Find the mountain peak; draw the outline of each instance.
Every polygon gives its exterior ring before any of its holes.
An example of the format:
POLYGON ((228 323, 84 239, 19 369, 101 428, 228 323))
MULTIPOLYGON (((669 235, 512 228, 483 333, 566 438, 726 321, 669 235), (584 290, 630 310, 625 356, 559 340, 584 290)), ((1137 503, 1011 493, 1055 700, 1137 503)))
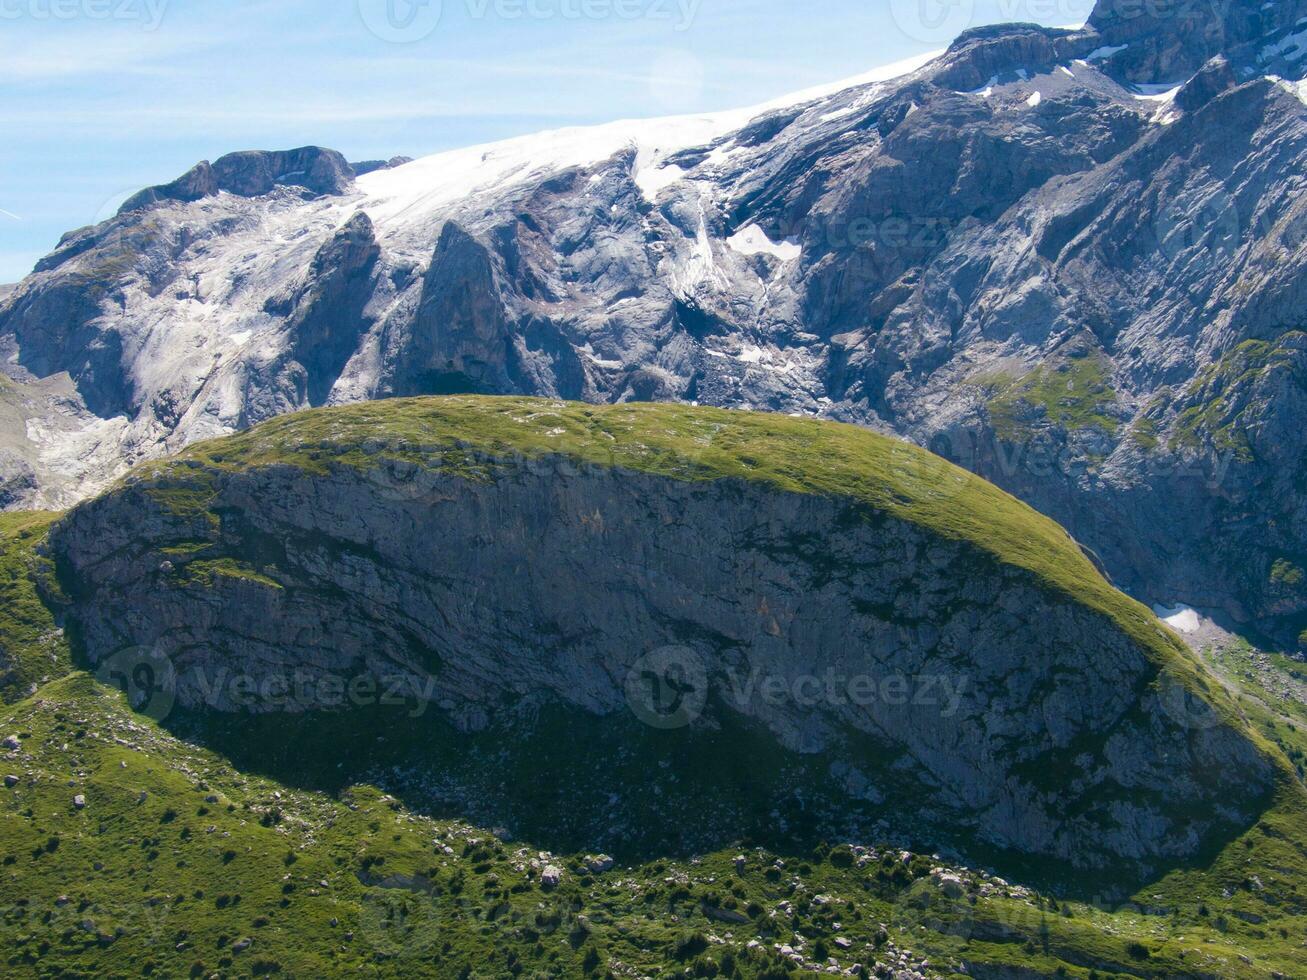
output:
POLYGON ((1267 3, 1257 0, 1230 0, 1210 2, 1145 3, 1141 0, 1099 0, 1086 26, 1099 35, 1106 46, 1121 49, 1112 56, 1112 66, 1122 77, 1135 82, 1183 82, 1216 55, 1224 55, 1247 76, 1259 71, 1299 76, 1303 42, 1294 35, 1307 13, 1307 0, 1267 3))
POLYGON ((344 156, 337 151, 316 146, 307 146, 285 151, 240 151, 224 155, 212 164, 202 161, 181 177, 168 184, 146 188, 126 201, 119 210, 120 214, 142 209, 163 201, 189 202, 225 191, 244 197, 257 197, 279 186, 297 187, 317 196, 342 194, 352 185, 355 172, 344 156))

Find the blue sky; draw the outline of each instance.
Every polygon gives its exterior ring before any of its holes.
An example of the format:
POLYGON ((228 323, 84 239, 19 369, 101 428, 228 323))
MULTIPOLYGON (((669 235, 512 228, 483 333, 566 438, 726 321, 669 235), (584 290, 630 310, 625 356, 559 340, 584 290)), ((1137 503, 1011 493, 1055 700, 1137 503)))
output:
POLYGON ((104 219, 129 191, 174 178, 198 161, 238 149, 284 148, 312 143, 334 147, 354 160, 426 153, 566 125, 743 106, 947 45, 947 39, 966 26, 1014 20, 1068 25, 1086 19, 1092 0, 417 0, 31 0, 0 0, 0 282, 16 281, 68 230, 104 219))

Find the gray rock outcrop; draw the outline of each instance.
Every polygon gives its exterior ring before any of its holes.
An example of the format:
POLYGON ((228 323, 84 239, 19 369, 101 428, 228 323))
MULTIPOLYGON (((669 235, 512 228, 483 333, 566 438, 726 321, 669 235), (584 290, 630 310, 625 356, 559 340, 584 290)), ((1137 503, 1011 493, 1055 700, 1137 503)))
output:
POLYGON ((226 155, 213 162, 203 161, 174 182, 146 189, 133 196, 120 207, 120 214, 136 211, 161 202, 192 202, 224 192, 251 198, 268 194, 278 187, 299 188, 314 195, 338 195, 347 191, 356 172, 339 152, 319 147, 304 147, 286 151, 244 151, 226 155))
MULTIPOLYGON (((682 720, 702 738, 726 725, 750 733, 742 746, 756 758, 793 757, 817 795, 838 796, 842 811, 972 838, 1008 854, 1037 855, 1080 868, 1155 868, 1183 859, 1250 818, 1276 778, 1273 767, 1247 739, 1208 710, 1187 712, 1147 651, 1115 620, 975 547, 843 496, 790 493, 746 480, 686 481, 559 456, 471 455, 389 446, 380 426, 373 443, 347 451, 354 464, 332 463, 329 450, 311 472, 290 464, 215 469, 191 460, 130 479, 122 489, 74 509, 50 537, 75 634, 92 665, 134 649, 171 662, 178 704, 200 711, 241 712, 225 676, 244 676, 247 690, 266 691, 281 677, 279 704, 254 698, 247 710, 304 712, 322 707, 294 695, 329 677, 400 677, 468 740, 511 725, 526 702, 603 720, 614 761, 651 733, 632 694, 661 651, 676 650, 685 695, 699 706, 682 720)), ((577 797, 631 801, 658 784, 656 773, 628 794, 589 769, 577 797)), ((606 809, 584 828, 608 848, 606 809)), ((548 754, 552 746, 527 742, 524 752, 548 754)))

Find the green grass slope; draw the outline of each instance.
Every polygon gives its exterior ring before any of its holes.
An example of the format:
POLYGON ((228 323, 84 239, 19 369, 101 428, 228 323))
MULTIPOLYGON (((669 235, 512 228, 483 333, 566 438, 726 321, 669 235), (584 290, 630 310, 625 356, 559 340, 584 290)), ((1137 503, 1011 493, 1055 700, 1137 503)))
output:
POLYGON ((765 852, 749 843, 686 861, 662 860, 599 871, 584 854, 543 856, 528 842, 504 842, 482 828, 419 817, 373 788, 354 785, 331 797, 239 773, 222 757, 180 741, 129 710, 121 694, 74 673, 0 713, 0 730, 19 736, 20 751, 0 754, 4 771, 19 780, 0 792, 0 970, 6 976, 198 976, 673 977, 813 977, 818 964, 873 971, 877 962, 897 961, 900 951, 926 975, 1116 977, 1302 977, 1307 965, 1302 825, 1289 802, 1221 856, 1211 870, 1177 876, 1143 890, 1133 903, 1111 908, 1074 902, 889 847, 822 846, 801 854, 765 852), (540 873, 551 864, 563 873, 558 887, 547 888, 540 873))
POLYGON ((1 752, 0 830, 0 974, 18 976, 766 977, 818 976, 818 967, 873 974, 876 965, 902 960, 929 977, 1290 977, 1307 975, 1307 808, 1300 784, 1280 749, 1295 754, 1307 724, 1226 694, 1147 610, 1112 590, 1061 529, 1005 494, 938 459, 860 430, 789 419, 666 406, 597 408, 521 399, 450 398, 381 403, 290 417, 132 473, 178 507, 203 513, 216 473, 255 466, 371 466, 384 456, 490 478, 496 457, 564 455, 579 461, 693 479, 756 479, 793 492, 846 495, 982 548, 1098 610, 1135 636, 1160 667, 1213 694, 1229 718, 1284 764, 1282 790, 1259 822, 1209 861, 1143 886, 1124 907, 1072 901, 872 841, 774 854, 750 840, 687 861, 665 859, 597 871, 584 854, 542 855, 530 841, 504 842, 485 829, 415 814, 371 786, 350 786, 325 794, 242 772, 226 757, 183 741, 129 710, 122 695, 67 667, 69 654, 37 586, 47 570, 38 548, 53 518, 46 514, 0 517, 0 648, 22 674, 0 714, 0 737, 17 736, 20 748, 1 752), (559 885, 547 888, 540 873, 551 864, 562 872, 559 885), (28 697, 27 686, 55 676, 28 697))
POLYGON ((70 664, 67 646, 51 612, 38 596, 37 579, 50 571, 49 563, 37 554, 37 549, 58 515, 41 513, 0 513, 0 702, 11 702, 27 695, 39 684, 68 672, 70 664))

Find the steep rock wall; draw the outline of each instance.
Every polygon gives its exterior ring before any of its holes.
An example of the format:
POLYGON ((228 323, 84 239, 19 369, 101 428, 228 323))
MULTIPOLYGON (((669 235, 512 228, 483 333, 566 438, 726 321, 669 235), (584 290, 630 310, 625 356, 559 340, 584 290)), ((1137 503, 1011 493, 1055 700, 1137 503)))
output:
MULTIPOLYGON (((331 463, 318 473, 285 463, 226 472, 191 461, 156 471, 75 510, 51 535, 78 644, 93 665, 135 648, 154 648, 174 664, 177 700, 190 707, 230 713, 238 708, 212 681, 218 672, 248 675, 256 688, 279 675, 404 677, 467 737, 495 730, 528 698, 619 725, 632 719, 630 678, 666 649, 688 651, 687 691, 707 693, 688 721, 704 735, 738 723, 754 725, 792 756, 831 759, 831 792, 874 801, 893 820, 965 827, 994 848, 1093 867, 1178 860, 1197 854, 1213 836, 1251 819, 1273 781, 1273 768, 1243 736, 1160 679, 1157 662, 1112 619, 974 546, 842 496, 787 493, 745 480, 681 480, 554 456, 499 454, 397 460, 380 440, 349 464, 331 463), (828 679, 868 678, 882 696, 854 704, 843 679, 829 695, 828 679), (908 696, 885 698, 887 678, 908 696), (764 697, 763 682, 786 693, 764 697)), ((306 711, 290 694, 277 710, 306 711)), ((249 710, 274 710, 256 697, 249 710)))

